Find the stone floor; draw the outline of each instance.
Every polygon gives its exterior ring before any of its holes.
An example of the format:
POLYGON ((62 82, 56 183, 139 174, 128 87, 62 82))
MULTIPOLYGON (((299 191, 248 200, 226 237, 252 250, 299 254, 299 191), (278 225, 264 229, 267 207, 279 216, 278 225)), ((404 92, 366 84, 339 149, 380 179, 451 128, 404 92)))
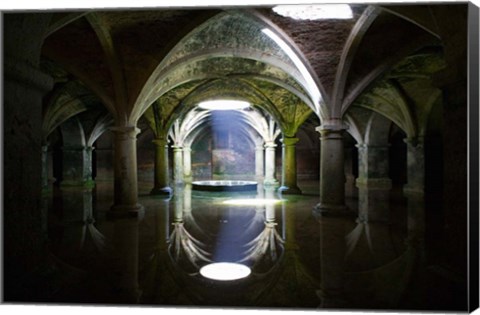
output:
POLYGON ((466 306, 465 280, 448 270, 448 257, 443 257, 436 241, 435 231, 422 228, 430 222, 416 222, 409 217, 408 203, 396 189, 392 191, 388 208, 388 220, 368 222, 358 219, 358 198, 352 195, 346 199, 351 215, 317 217, 312 210, 318 202, 318 182, 300 182, 303 195, 282 197, 277 191, 259 187, 257 191, 232 193, 192 191, 189 187, 177 188, 170 199, 149 195, 151 183, 139 183, 140 202, 144 207, 144 212, 140 219, 106 220, 106 213, 113 201, 112 182, 98 182, 93 191, 77 189, 65 190, 54 189, 51 194, 45 196, 44 207, 48 214, 49 247, 52 253, 52 267, 49 288, 38 287, 36 302, 78 304, 121 304, 201 306, 217 306, 241 308, 400 310, 464 310, 466 306), (252 272, 247 278, 230 281, 220 281, 205 279, 198 270, 207 263, 220 262, 239 262, 250 267, 252 272), (239 199, 255 200, 276 199, 276 204, 231 205, 229 201, 239 199))

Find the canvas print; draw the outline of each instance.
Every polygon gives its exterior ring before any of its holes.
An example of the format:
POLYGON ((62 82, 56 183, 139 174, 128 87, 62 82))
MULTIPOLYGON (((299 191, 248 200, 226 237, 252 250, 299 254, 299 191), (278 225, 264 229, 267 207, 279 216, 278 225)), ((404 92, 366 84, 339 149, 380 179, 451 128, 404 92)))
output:
POLYGON ((231 309, 468 312, 478 306, 478 223, 478 196, 469 195, 470 183, 470 162, 478 162, 478 151, 469 152, 478 123, 467 114, 478 111, 478 93, 471 89, 478 89, 478 7, 468 2, 446 3, 370 3, 215 6, 21 11, 3 11, 3 302, 12 304, 178 307, 206 307, 231 309))

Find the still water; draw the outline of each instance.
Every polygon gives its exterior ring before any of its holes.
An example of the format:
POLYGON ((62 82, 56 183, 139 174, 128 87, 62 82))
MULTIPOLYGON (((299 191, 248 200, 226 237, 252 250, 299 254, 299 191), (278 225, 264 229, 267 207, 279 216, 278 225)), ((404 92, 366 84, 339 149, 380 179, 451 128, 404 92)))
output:
POLYGON ((254 192, 204 192, 192 190, 190 186, 177 187, 170 198, 148 195, 148 185, 140 186, 140 202, 145 208, 140 218, 106 220, 106 213, 113 199, 111 183, 99 182, 93 190, 54 190, 50 196, 45 197, 44 206, 48 214, 49 245, 62 276, 48 291, 42 302, 64 303, 166 305, 306 309, 375 309, 450 310, 463 309, 465 294, 457 282, 440 277, 435 262, 429 262, 425 241, 425 224, 422 206, 401 196, 390 196, 387 203, 366 205, 362 196, 346 200, 352 215, 337 217, 315 215, 313 208, 318 202, 318 185, 306 183, 302 188, 305 194, 298 196, 284 196, 276 190, 259 185, 254 192), (201 268, 214 263, 235 263, 248 270, 247 276, 236 280, 212 280, 201 274, 201 268))

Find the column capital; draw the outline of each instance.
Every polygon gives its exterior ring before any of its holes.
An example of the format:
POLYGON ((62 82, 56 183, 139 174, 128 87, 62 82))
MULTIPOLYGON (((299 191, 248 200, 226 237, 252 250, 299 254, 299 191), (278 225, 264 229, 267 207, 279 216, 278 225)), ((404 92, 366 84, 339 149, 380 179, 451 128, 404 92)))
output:
POLYGON ((183 149, 184 152, 191 152, 192 150, 190 146, 184 146, 183 149))
POLYGON ((339 140, 343 139, 343 133, 347 128, 348 130, 348 126, 343 123, 343 122, 339 120, 335 120, 333 121, 324 121, 322 125, 315 128, 315 130, 321 134, 321 139, 330 139, 334 140, 335 139, 339 140))
POLYGON ((316 128, 316 131, 320 132, 324 130, 327 130, 331 132, 347 130, 350 127, 341 120, 343 119, 332 118, 333 119, 324 120, 321 125, 316 128))
POLYGON ((110 128, 111 131, 117 134, 121 137, 123 138, 127 138, 136 139, 136 136, 141 130, 135 126, 115 126, 110 128))
POLYGON ((281 140, 282 144, 286 146, 291 146, 296 144, 299 140, 299 138, 293 137, 283 137, 281 140))
POLYGON ((276 142, 270 141, 266 142, 265 143, 265 148, 275 148, 277 145, 274 143, 276 142))
POLYGON ((168 144, 168 139, 162 138, 154 138, 156 139, 152 140, 152 143, 156 145, 157 146, 167 146, 168 144))
POLYGON ((403 142, 407 144, 408 145, 415 147, 420 146, 418 145, 423 146, 424 142, 424 138, 423 136, 420 136, 416 137, 408 137, 403 139, 403 142))
POLYGON ((389 150, 390 144, 378 145, 371 145, 363 143, 359 144, 355 144, 355 147, 359 150, 369 150, 373 151, 378 150, 389 150))
POLYGON ((83 151, 93 147, 91 147, 79 145, 77 146, 62 146, 62 151, 83 151))

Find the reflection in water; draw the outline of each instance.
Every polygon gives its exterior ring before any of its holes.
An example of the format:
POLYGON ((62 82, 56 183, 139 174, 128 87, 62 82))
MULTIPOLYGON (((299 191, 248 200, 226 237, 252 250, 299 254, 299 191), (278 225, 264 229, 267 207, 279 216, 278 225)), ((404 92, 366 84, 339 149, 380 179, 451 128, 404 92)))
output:
POLYGON ((311 210, 318 200, 316 196, 291 196, 279 202, 257 202, 264 200, 279 200, 276 191, 259 186, 256 192, 192 192, 190 185, 176 187, 175 194, 168 200, 153 196, 143 197, 142 203, 146 210, 144 219, 105 220, 105 211, 109 209, 110 200, 96 200, 92 191, 77 190, 58 191, 52 200, 44 203, 48 211, 49 244, 52 251, 64 264, 82 271, 66 281, 69 285, 50 297, 48 301, 99 303, 135 303, 159 305, 200 305, 321 308, 335 309, 342 308, 390 309, 397 308, 432 308, 425 304, 429 288, 425 280, 424 214, 421 199, 409 198, 406 209, 389 206, 388 214, 377 207, 375 212, 368 212, 364 205, 357 218, 343 217, 314 217, 311 210), (239 263, 251 268, 251 274, 246 278, 224 282, 205 278, 199 272, 203 266, 217 262, 239 263), (258 201, 252 204, 232 205, 225 201, 245 199, 258 201), (403 214, 407 220, 397 219, 403 214))
POLYGON ((319 218, 318 222, 320 231, 320 266, 321 270, 320 285, 318 292, 321 302, 320 308, 339 308, 347 306, 343 288, 344 284, 344 278, 345 242, 345 220, 341 218, 319 218))
POLYGON ((276 261, 278 257, 278 248, 283 249, 283 245, 284 241, 279 234, 276 229, 276 223, 272 222, 265 222, 265 227, 263 231, 254 239, 245 245, 248 249, 244 253, 245 257, 240 260, 241 262, 252 261, 256 261, 268 254, 269 254, 269 258, 273 261, 276 261))
POLYGON ((214 280, 225 281, 229 281, 241 279, 246 277, 250 275, 251 269, 244 265, 235 263, 229 263, 222 262, 218 263, 214 263, 206 265, 200 269, 200 273, 203 277, 214 280))
POLYGON ((111 240, 113 246, 109 256, 110 269, 107 274, 113 284, 112 293, 120 300, 124 303, 138 303, 140 296, 140 291, 138 279, 139 264, 138 260, 139 248, 138 244, 139 236, 138 226, 139 222, 135 219, 120 219, 113 222, 113 233, 111 240))
POLYGON ((213 261, 207 257, 212 255, 202 248, 206 248, 206 245, 196 239, 189 233, 185 227, 183 222, 175 222, 172 224, 174 228, 169 240, 170 246, 170 252, 172 252, 173 258, 177 262, 181 259, 181 254, 188 259, 188 261, 192 264, 197 268, 199 268, 198 262, 211 262, 213 261))

